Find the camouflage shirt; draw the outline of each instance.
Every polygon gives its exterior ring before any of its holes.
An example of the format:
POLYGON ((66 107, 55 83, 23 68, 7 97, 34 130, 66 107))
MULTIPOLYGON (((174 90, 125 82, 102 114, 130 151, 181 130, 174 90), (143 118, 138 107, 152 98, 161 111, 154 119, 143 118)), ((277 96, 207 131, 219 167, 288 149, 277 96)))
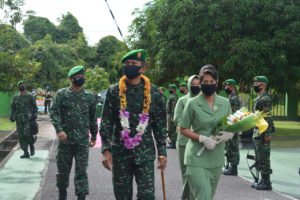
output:
POLYGON ((167 114, 172 116, 171 118, 173 121, 173 117, 176 105, 178 98, 177 94, 176 93, 174 94, 170 94, 169 98, 167 102, 167 114))
MULTIPOLYGON (((152 133, 153 133, 155 139, 158 152, 158 155, 166 155, 166 114, 162 96, 155 85, 151 85, 151 101, 149 113, 149 120, 148 125, 142 137, 142 142, 133 149, 126 149, 123 144, 120 138, 120 133, 122 129, 119 116, 120 105, 119 90, 119 84, 112 86, 108 89, 105 101, 102 115, 102 119, 100 133, 102 140, 102 152, 109 150, 111 151, 114 159, 118 159, 120 160, 128 158, 133 158, 136 164, 155 159, 155 148, 152 133)), ((142 113, 144 97, 144 83, 143 80, 140 84, 134 85, 127 84, 127 91, 126 95, 127 103, 127 110, 130 114, 129 121, 131 133, 131 137, 137 134, 136 128, 139 122, 139 114, 142 113)))
POLYGON ((27 93, 26 93, 22 95, 20 94, 15 95, 11 104, 11 111, 10 118, 14 120, 21 121, 25 121, 33 119, 36 119, 38 112, 35 99, 31 94, 27 93))
MULTIPOLYGON (((271 115, 272 105, 272 101, 270 97, 267 93, 265 93, 261 95, 263 96, 258 97, 254 100, 254 104, 253 111, 255 112, 256 110, 263 111, 265 113, 270 113, 270 115, 269 117, 265 117, 265 119, 268 123, 269 125, 268 129, 261 135, 269 135, 271 134, 274 127, 274 125, 273 120, 271 115)), ((253 137, 257 137, 260 135, 258 135, 254 133, 253 137)))
POLYGON ((50 112, 50 116, 57 133, 63 130, 67 135, 67 143, 73 144, 71 143, 81 142, 85 143, 88 142, 89 136, 90 131, 92 138, 92 140, 96 140, 97 128, 97 124, 95 116, 96 106, 96 102, 95 98, 93 94, 84 90, 77 92, 73 91, 71 87, 68 88, 64 88, 59 90, 53 101, 53 104, 50 112))
POLYGON ((239 99, 239 96, 236 94, 230 94, 229 97, 230 104, 232 109, 232 113, 233 113, 240 109, 241 107, 241 103, 239 99))

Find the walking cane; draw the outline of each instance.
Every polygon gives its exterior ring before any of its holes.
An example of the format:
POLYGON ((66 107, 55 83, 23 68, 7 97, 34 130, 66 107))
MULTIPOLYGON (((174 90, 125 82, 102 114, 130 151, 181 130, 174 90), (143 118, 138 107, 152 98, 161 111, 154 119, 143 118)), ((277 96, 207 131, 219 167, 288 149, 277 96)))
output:
POLYGON ((162 169, 161 174, 162 184, 163 194, 164 200, 166 200, 166 196, 165 185, 164 175, 164 171, 162 169))

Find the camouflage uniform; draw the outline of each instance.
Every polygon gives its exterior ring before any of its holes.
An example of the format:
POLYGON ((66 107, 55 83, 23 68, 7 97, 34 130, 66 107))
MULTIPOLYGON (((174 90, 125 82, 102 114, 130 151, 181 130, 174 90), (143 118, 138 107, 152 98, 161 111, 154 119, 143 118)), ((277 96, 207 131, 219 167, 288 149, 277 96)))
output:
MULTIPOLYGON (((260 172, 264 180, 268 180, 270 183, 270 175, 272 171, 270 164, 270 141, 265 141, 265 136, 270 136, 274 127, 273 121, 272 117, 267 117, 264 119, 268 122, 269 126, 267 130, 261 134, 258 133, 258 129, 256 127, 254 130, 253 134, 253 138, 255 145, 255 152, 258 164, 258 169, 260 172)), ((266 93, 265 93, 261 96, 256 98, 254 104, 253 111, 257 110, 267 112, 271 112, 272 102, 270 96, 266 93)))
POLYGON ((171 146, 175 147, 177 138, 176 124, 173 119, 174 117, 174 113, 176 105, 178 98, 177 94, 175 92, 174 94, 170 94, 169 98, 167 102, 167 122, 168 136, 171 142, 171 146))
MULTIPOLYGON (((235 134, 233 138, 225 143, 226 156, 227 162, 231 164, 232 165, 236 166, 239 164, 240 158, 239 151, 238 134, 235 134)), ((229 97, 230 105, 231 103, 232 113, 233 113, 240 109, 241 105, 241 103, 239 99, 239 96, 235 94, 230 94, 229 97)))
MULTIPOLYGON (((113 166, 112 170, 113 176, 113 183, 115 198, 118 200, 132 200, 132 188, 133 176, 135 176, 138 191, 137 195, 137 199, 142 200, 151 200, 155 199, 154 192, 154 171, 155 149, 152 132, 156 141, 158 155, 166 155, 166 146, 165 142, 166 138, 166 113, 164 108, 162 95, 160 94, 155 86, 151 85, 151 103, 149 113, 150 118, 148 126, 142 137, 142 142, 133 149, 126 149, 123 144, 120 138, 120 133, 122 129, 119 116, 120 105, 119 90, 119 85, 116 85, 109 88, 106 97, 103 110, 101 128, 100 132, 102 140, 102 152, 109 150, 112 154, 113 166)), ((126 110, 130 113, 129 122, 130 124, 131 136, 136 135, 136 128, 139 122, 139 115, 142 111, 143 107, 144 94, 144 82, 142 81, 137 85, 133 85, 127 84, 127 90, 126 94, 127 102, 127 106, 126 110)))
POLYGON ((64 131, 67 135, 67 140, 63 142, 59 142, 56 160, 58 170, 57 177, 57 188, 62 189, 67 188, 69 184, 69 175, 71 170, 73 157, 75 158, 75 192, 78 196, 79 193, 88 194, 88 180, 87 173, 89 149, 89 130, 92 136, 91 140, 96 140, 97 126, 95 115, 96 107, 96 101, 94 95, 84 90, 77 92, 73 91, 71 87, 60 89, 54 99, 50 114, 51 119, 57 133, 64 131))
POLYGON ((35 98, 30 94, 28 93, 24 93, 26 94, 19 94, 14 97, 12 102, 11 105, 11 112, 10 117, 11 121, 16 121, 17 129, 19 140, 20 145, 22 149, 23 150, 28 152, 28 145, 33 145, 34 141, 32 133, 30 127, 30 122, 31 120, 35 120, 37 118, 38 110, 36 104, 35 98))

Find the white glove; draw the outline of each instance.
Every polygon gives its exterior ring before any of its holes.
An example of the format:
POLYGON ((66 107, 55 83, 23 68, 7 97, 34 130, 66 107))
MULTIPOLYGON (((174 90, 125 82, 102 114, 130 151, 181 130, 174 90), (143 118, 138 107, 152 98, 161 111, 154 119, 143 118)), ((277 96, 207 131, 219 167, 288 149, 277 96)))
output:
POLYGON ((202 143, 205 147, 205 148, 209 150, 213 150, 215 147, 217 143, 218 142, 210 137, 205 136, 203 135, 199 135, 199 143, 202 143))
POLYGON ((218 143, 227 142, 229 140, 233 138, 234 134, 235 133, 223 131, 218 132, 221 134, 217 136, 218 143))

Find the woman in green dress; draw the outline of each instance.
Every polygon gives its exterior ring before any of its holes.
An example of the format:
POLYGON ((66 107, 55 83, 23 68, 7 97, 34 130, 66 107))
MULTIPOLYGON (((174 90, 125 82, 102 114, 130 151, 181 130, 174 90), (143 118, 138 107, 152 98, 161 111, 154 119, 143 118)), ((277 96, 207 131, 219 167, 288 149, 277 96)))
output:
POLYGON ((199 77, 201 86, 201 94, 189 99, 185 107, 179 124, 181 134, 191 139, 187 142, 184 159, 184 163, 186 166, 186 178, 184 184, 184 189, 183 194, 189 194, 188 198, 184 197, 183 200, 212 200, 222 171, 222 167, 224 164, 224 142, 230 139, 233 135, 232 133, 220 131, 217 130, 217 125, 224 116, 231 114, 231 108, 228 99, 222 97, 216 94, 216 92, 218 81, 218 73, 216 69, 213 65, 206 65, 200 69, 199 77), (204 152, 199 153, 204 146, 204 152))

